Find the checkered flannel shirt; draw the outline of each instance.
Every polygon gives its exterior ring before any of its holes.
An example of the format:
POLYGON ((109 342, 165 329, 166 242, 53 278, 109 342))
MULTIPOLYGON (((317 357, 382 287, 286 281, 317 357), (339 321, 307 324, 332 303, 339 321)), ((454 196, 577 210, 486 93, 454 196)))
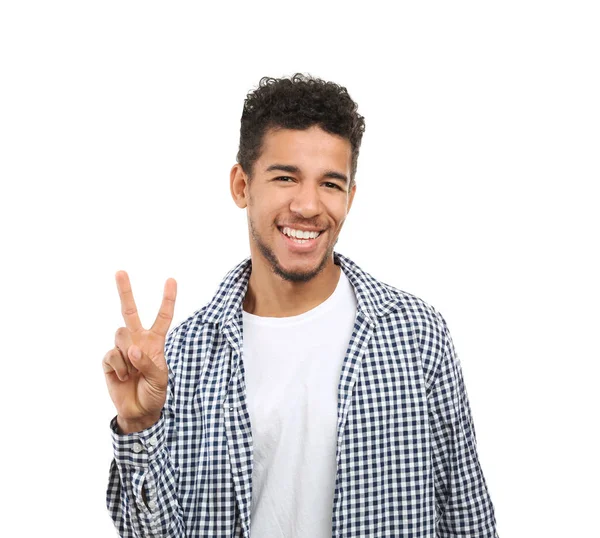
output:
MULTIPOLYGON (((334 260, 349 278, 357 299, 357 314, 338 383, 337 458, 331 537, 497 538, 494 510, 477 456, 475 432, 460 365, 444 318, 431 306, 415 296, 378 281, 346 257, 334 251, 334 260)), ((249 537, 252 500, 253 441, 244 385, 242 304, 251 271, 250 256, 228 272, 210 302, 168 333, 164 352, 170 370, 167 400, 159 421, 145 431, 119 435, 114 417, 110 423, 114 450, 107 492, 107 508, 121 537, 249 537)))

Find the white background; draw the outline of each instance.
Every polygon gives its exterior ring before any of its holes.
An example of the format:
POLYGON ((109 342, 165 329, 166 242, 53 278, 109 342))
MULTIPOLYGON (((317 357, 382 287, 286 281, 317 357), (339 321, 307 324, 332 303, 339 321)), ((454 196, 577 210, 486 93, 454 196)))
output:
POLYGON ((378 279, 423 298, 447 319, 463 369, 475 421, 479 453, 502 538, 588 536, 598 532, 598 419, 599 331, 598 197, 600 132, 600 19, 593 1, 414 2, 409 5, 378 2, 229 2, 202 8, 199 2, 4 2, 0 8, 0 152, 2 256, 2 430, 3 536, 116 536, 104 502, 112 450, 108 424, 114 413, 100 363, 122 321, 114 273, 128 270, 144 325, 153 323, 168 276, 179 282, 174 326, 205 304, 226 272, 249 253, 245 211, 235 207, 229 192, 229 171, 235 161, 243 99, 262 77, 308 73, 346 86, 367 122, 359 163, 356 199, 336 248, 378 279))

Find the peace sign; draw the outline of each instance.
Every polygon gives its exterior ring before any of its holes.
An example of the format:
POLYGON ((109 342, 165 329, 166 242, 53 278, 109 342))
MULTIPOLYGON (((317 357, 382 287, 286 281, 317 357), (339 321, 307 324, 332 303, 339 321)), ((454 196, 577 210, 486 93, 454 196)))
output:
POLYGON ((165 341, 174 313, 177 285, 175 279, 168 279, 165 284, 162 302, 154 323, 149 330, 143 329, 138 313, 128 275, 125 271, 118 271, 115 276, 121 303, 121 310, 126 326, 118 329, 115 336, 115 347, 106 354, 102 361, 109 393, 118 411, 117 422, 120 430, 124 433, 146 429, 159 420, 166 398, 168 379, 168 369, 164 354, 165 341))

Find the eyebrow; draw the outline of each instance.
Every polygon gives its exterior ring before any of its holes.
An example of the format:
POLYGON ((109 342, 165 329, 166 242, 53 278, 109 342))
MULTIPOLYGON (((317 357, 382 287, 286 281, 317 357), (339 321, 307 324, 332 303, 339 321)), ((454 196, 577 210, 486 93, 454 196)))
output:
MULTIPOLYGON (((300 174, 300 168, 294 165, 276 164, 272 164, 264 171, 267 172, 277 170, 286 172, 300 174)), ((346 175, 332 170, 328 170, 324 172, 323 177, 340 180, 346 184, 348 183, 348 179, 346 175)))

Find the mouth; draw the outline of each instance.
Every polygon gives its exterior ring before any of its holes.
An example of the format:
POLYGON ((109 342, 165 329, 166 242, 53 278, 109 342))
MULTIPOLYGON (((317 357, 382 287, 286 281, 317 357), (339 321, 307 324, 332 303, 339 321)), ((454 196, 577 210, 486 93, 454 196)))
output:
POLYGON ((316 237, 311 232, 311 237, 307 237, 297 238, 283 232, 284 229, 288 230, 290 228, 278 227, 281 236, 289 249, 295 252, 305 252, 313 250, 320 242, 325 230, 320 231, 316 237))

